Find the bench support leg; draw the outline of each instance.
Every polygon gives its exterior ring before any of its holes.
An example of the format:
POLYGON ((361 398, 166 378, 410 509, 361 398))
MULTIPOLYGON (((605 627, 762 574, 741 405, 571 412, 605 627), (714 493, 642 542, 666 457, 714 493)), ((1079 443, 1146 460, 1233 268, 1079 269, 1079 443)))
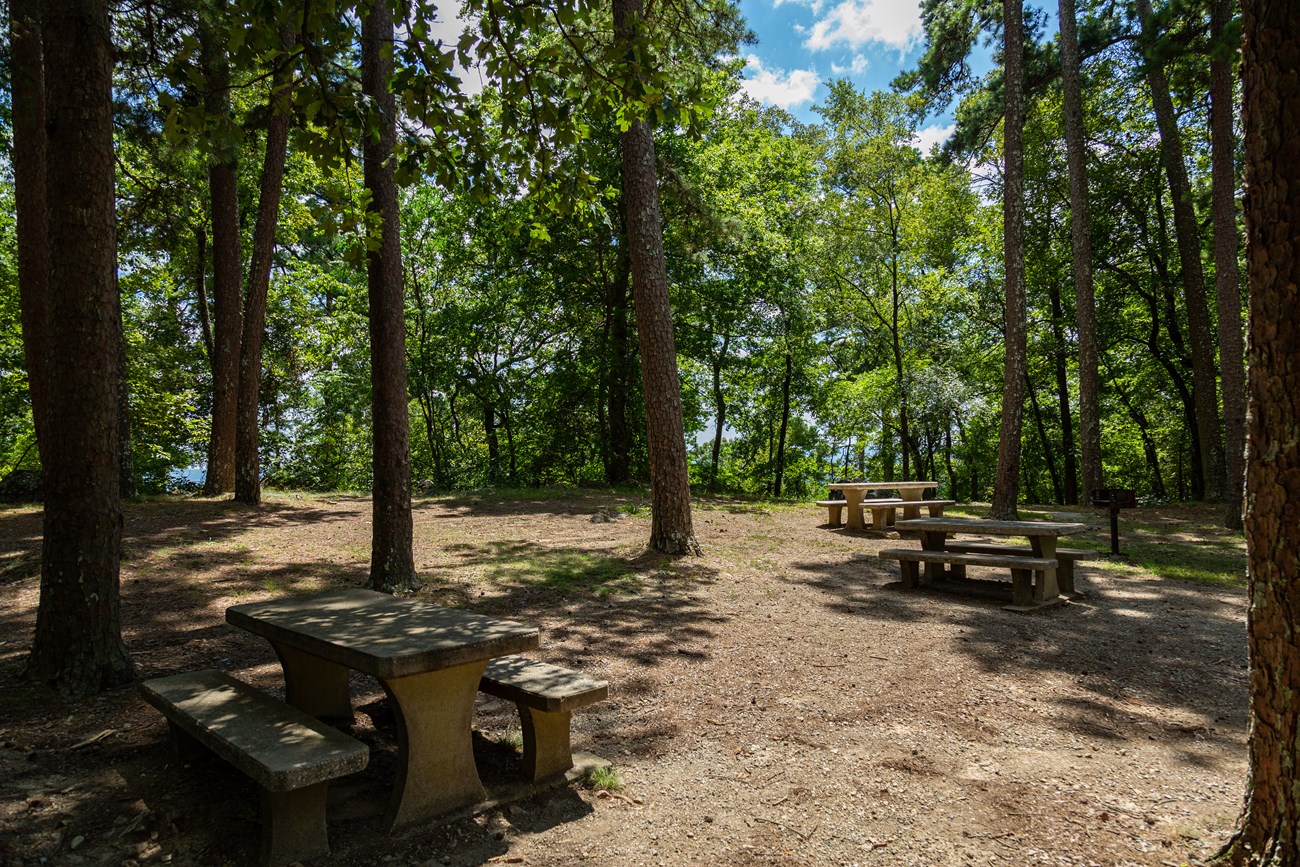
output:
POLYGON ((573 767, 570 737, 571 711, 544 712, 517 702, 522 731, 524 768, 527 775, 534 783, 565 772, 573 767))
POLYGON ((340 719, 351 720, 353 715, 348 682, 349 670, 345 667, 285 645, 275 642, 271 642, 280 660, 285 677, 287 702, 294 707, 318 718, 340 719))
POLYGON ((905 587, 913 588, 919 586, 919 565, 916 561, 910 560, 900 560, 902 582, 905 587))
POLYGON ((326 803, 327 783, 323 782, 297 790, 284 792, 262 791, 262 835, 261 862, 264 867, 273 867, 311 859, 328 854, 329 850, 326 826, 326 803))
POLYGON ((837 528, 842 526, 842 522, 843 506, 828 506, 828 525, 833 528, 837 528))
POLYGON ((1011 569, 1012 578, 1013 600, 1013 605, 1028 607, 1032 605, 1034 599, 1033 572, 1027 569, 1011 569))
POLYGON ((171 733, 174 756, 178 762, 187 763, 201 760, 213 756, 212 752, 172 720, 168 718, 168 725, 171 733))
POLYGON ((394 829, 481 801, 486 793, 478 775, 472 748, 471 721, 474 702, 486 664, 485 660, 430 672, 381 680, 394 712, 397 725, 399 754, 397 779, 388 815, 389 827, 394 829))
POLYGON ((1075 594, 1074 573, 1074 559, 1062 557, 1058 554, 1057 558, 1058 562, 1057 573, 1058 588, 1061 593, 1070 594, 1075 594))

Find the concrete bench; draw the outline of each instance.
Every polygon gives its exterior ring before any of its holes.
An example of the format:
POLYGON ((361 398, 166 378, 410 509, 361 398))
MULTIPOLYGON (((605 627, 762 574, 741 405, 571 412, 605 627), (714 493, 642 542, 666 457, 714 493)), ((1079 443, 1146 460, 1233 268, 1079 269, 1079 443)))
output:
POLYGON ((1045 569, 1056 567, 1059 563, 1055 559, 1007 554, 969 553, 908 548, 910 549, 884 549, 877 553, 880 558, 899 560, 904 586, 913 587, 920 585, 919 563, 926 563, 926 581, 941 579, 944 575, 942 568, 946 564, 952 567, 952 577, 963 577, 966 566, 990 566, 1010 569, 1012 578, 1013 608, 1033 608, 1036 602, 1043 603, 1041 575, 1045 569), (1034 580, 1035 575, 1040 576, 1040 580, 1034 580))
MULTIPOLYGON (((1058 585, 1061 593, 1075 593, 1074 572, 1074 561, 1092 559, 1096 557, 1098 552, 1093 550, 1059 547, 1054 552, 1058 561, 1057 574, 1058 585)), ((996 554, 1005 553, 1023 556, 1032 556, 1032 550, 1022 547, 977 542, 971 543, 949 541, 945 546, 946 550, 959 552, 996 554)))
POLYGON ((489 661, 480 683, 479 691, 515 702, 519 713, 523 737, 523 758, 526 774, 535 782, 566 772, 574 765, 570 741, 571 710, 603 700, 608 697, 608 683, 579 672, 517 656, 506 656, 489 661))
POLYGON ((140 686, 144 699, 167 717, 178 759, 199 757, 207 750, 236 767, 262 788, 262 819, 261 864, 280 865, 314 858, 329 853, 326 825, 326 793, 328 781, 366 768, 369 747, 308 715, 218 670, 204 670, 145 681, 140 686))
POLYGON ((904 518, 920 517, 920 507, 926 507, 930 517, 943 517, 946 506, 955 504, 955 500, 926 499, 922 500, 881 499, 883 500, 865 500, 863 504, 864 509, 869 509, 872 514, 871 528, 881 530, 895 523, 897 509, 902 508, 904 518))
POLYGON ((828 525, 831 527, 840 527, 843 523, 843 511, 847 505, 846 500, 824 500, 816 502, 816 506, 823 507, 828 509, 828 525))

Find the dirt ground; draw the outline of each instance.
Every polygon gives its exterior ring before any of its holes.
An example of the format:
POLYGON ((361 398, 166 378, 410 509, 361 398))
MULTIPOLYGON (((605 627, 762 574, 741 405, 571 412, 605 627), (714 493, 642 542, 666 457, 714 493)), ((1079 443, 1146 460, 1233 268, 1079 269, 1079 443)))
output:
MULTIPOLYGON (((643 498, 582 493, 511 497, 490 493, 416 501, 416 565, 427 584, 418 597, 538 624, 543 637, 537 656, 608 679, 610 700, 574 713, 574 746, 613 760, 622 789, 570 785, 445 825, 386 834, 380 823, 396 754, 392 721, 377 682, 355 676, 355 734, 373 748, 370 768, 330 789, 331 864, 446 864, 1175 865, 1204 862, 1224 839, 1239 809, 1245 774, 1246 690, 1245 597, 1241 587, 1169 577, 1207 551, 1244 576, 1241 538, 1214 532, 1211 511, 1145 508, 1125 515, 1127 537, 1156 567, 1102 556, 1079 567, 1080 600, 1028 616, 1003 611, 997 599, 899 587, 897 565, 874 557, 895 535, 827 528, 824 509, 711 501, 697 504, 694 525, 706 555, 673 562, 643 553, 650 522, 643 498)), ((256 793, 240 775, 218 763, 173 765, 164 721, 129 687, 75 706, 18 679, 34 623, 39 581, 39 510, 0 508, 0 867, 41 864, 254 864, 259 836, 256 793)), ((219 667, 275 693, 283 687, 270 645, 223 622, 227 605, 365 582, 369 555, 369 502, 365 498, 277 494, 257 510, 202 498, 153 501, 127 506, 122 581, 123 632, 142 679, 205 667, 219 667)), ((511 705, 481 696, 475 719, 480 769, 489 788, 519 769, 510 739, 519 726, 511 705)), ((1101 513, 1072 508, 1098 529, 1071 545, 1105 548, 1101 513)))

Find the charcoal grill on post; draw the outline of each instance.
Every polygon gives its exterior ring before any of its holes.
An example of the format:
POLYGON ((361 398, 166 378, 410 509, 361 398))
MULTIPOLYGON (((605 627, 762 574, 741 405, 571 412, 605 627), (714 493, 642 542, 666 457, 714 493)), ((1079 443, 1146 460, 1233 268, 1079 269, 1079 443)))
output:
POLYGON ((1119 554, 1118 516, 1121 509, 1136 507, 1136 492, 1131 489, 1093 489, 1092 494, 1092 502, 1094 506, 1108 508, 1110 517, 1111 547, 1111 554, 1119 554))

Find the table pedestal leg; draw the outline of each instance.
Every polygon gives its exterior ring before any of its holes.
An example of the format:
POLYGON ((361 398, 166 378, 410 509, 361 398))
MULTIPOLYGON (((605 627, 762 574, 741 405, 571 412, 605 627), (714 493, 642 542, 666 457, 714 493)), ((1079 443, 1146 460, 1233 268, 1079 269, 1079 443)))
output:
POLYGON ((846 502, 847 514, 846 526, 849 530, 864 530, 862 503, 864 491, 854 489, 843 489, 846 502))
POLYGON ((318 718, 343 719, 352 719, 353 715, 348 683, 349 669, 340 665, 276 642, 271 643, 282 665, 286 686, 286 698, 288 704, 318 718))
MULTIPOLYGON (((944 551, 946 544, 947 533, 942 531, 921 531, 921 542, 923 550, 938 551, 944 551)), ((926 562, 924 570, 924 583, 929 584, 942 581, 945 577, 944 564, 937 562, 926 562)))
POLYGON ((388 815, 389 828, 395 829, 482 800, 486 794, 478 775, 472 749, 471 723, 474 701, 486 661, 479 661, 450 668, 381 681, 395 713, 399 749, 398 774, 388 815))
MULTIPOLYGON (((1034 589, 1034 601, 1038 602, 1054 600, 1059 596, 1056 567, 1050 567, 1042 571, 1042 580, 1036 583, 1034 589)), ((1034 536, 1030 540, 1034 556, 1049 559, 1056 559, 1057 538, 1053 536, 1034 536)))
POLYGON ((920 506, 911 505, 907 505, 907 501, 920 501, 922 491, 916 490, 904 490, 900 492, 900 497, 904 502, 902 509, 904 519, 912 519, 920 517, 920 506))

